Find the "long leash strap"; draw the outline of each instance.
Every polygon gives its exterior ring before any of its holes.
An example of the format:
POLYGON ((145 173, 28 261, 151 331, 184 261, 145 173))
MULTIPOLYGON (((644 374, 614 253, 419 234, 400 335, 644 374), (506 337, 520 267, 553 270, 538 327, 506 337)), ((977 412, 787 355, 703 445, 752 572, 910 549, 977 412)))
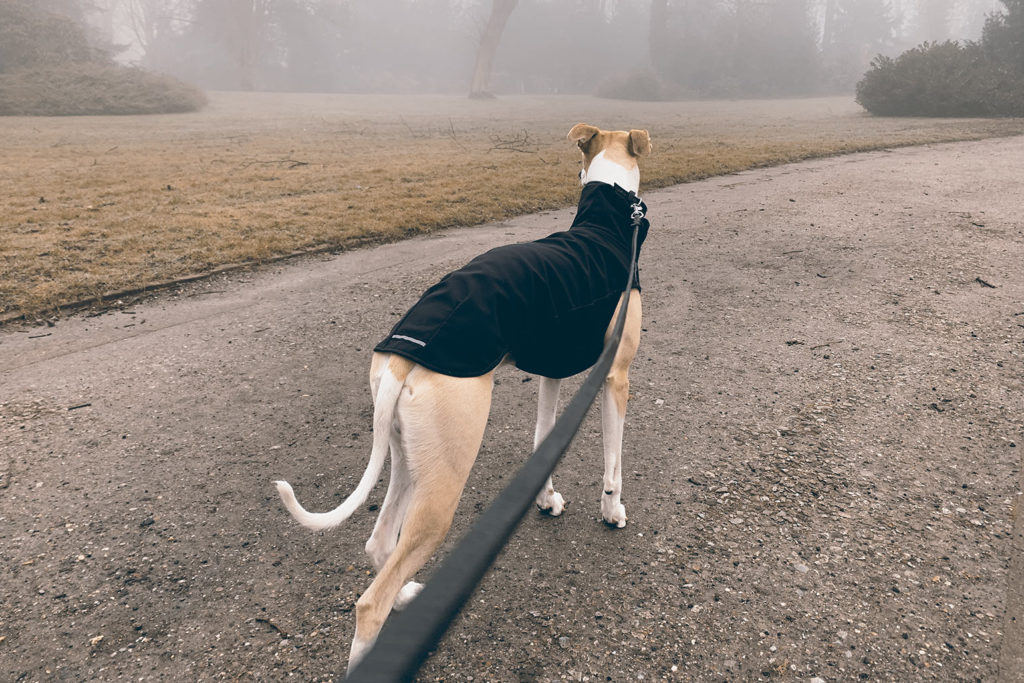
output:
POLYGON ((596 363, 547 436, 508 485, 502 490, 436 571, 417 598, 402 611, 391 615, 373 647, 347 678, 353 683, 375 683, 412 680, 421 666, 478 585, 516 528, 564 454, 605 381, 619 346, 626 319, 629 298, 637 267, 637 238, 644 212, 640 199, 630 192, 633 230, 629 273, 613 329, 596 363))

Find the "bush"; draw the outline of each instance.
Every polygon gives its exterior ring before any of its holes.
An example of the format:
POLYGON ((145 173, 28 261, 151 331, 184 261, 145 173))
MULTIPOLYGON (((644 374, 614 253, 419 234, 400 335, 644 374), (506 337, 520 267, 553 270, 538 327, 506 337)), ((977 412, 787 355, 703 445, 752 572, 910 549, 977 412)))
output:
POLYGON ((0 75, 0 115, 34 115, 53 116, 76 115, 113 115, 175 113, 194 111, 206 105, 206 98, 203 92, 173 78, 114 64, 98 64, 84 63, 27 69, 0 75))
POLYGON ((24 0, 0 0, 0 74, 27 68, 79 62, 103 61, 109 58, 102 51, 90 45, 87 35, 78 24, 66 17, 40 10, 24 0))
POLYGON ((0 0, 0 115, 92 115, 172 113, 194 111, 205 105, 206 99, 202 92, 175 79, 116 64, 106 50, 92 46, 84 28, 70 18, 40 10, 29 0, 0 0))
POLYGON ((603 98, 639 101, 665 101, 677 99, 677 93, 650 71, 635 71, 612 75, 599 84, 594 96, 603 98))
POLYGON ((942 43, 925 43, 893 59, 880 55, 873 60, 870 69, 856 87, 856 101, 873 114, 895 116, 1024 116, 1024 79, 987 58, 982 45, 978 43, 961 44, 949 41, 942 43))

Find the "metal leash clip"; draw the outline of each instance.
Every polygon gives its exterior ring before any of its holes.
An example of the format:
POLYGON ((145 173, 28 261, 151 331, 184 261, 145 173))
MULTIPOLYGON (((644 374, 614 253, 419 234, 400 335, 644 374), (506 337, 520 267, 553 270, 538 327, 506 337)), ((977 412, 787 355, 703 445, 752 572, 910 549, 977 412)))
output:
POLYGON ((632 212, 631 219, 636 220, 644 217, 644 212, 642 203, 638 199, 637 203, 631 204, 632 212))

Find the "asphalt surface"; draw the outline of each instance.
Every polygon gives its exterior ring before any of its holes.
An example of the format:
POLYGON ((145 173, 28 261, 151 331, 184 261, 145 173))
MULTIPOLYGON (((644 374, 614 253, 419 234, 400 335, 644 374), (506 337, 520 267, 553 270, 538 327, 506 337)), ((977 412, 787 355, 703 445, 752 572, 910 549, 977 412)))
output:
MULTIPOLYGON (((634 365, 625 446, 626 529, 610 530, 600 522, 600 421, 589 417, 555 479, 570 505, 559 519, 530 514, 422 674, 423 680, 1024 680, 1024 525, 1020 513, 1024 419, 1024 137, 894 150, 747 172, 644 194, 653 227, 641 258, 646 333, 634 365)), ((427 285, 486 248, 567 228, 574 210, 568 209, 334 256, 312 257, 195 284, 47 326, 0 329, 0 680, 339 679, 344 669, 358 595, 371 580, 363 549, 385 486, 345 526, 324 535, 298 529, 278 503, 270 480, 287 478, 308 509, 332 508, 355 486, 370 450, 371 404, 366 382, 370 349, 427 285)), ((483 447, 444 553, 529 453, 536 383, 513 369, 502 369, 483 447)))

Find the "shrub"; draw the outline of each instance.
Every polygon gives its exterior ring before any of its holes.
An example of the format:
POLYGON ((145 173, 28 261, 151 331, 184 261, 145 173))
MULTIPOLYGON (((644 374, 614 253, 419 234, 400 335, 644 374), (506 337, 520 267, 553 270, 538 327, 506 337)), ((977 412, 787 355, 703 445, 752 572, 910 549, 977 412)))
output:
POLYGON ((175 79, 116 64, 105 50, 92 46, 85 29, 70 18, 41 10, 27 0, 0 0, 0 115, 91 115, 171 113, 193 111, 205 105, 206 99, 202 92, 175 79))
POLYGON ((109 58, 103 52, 90 45, 87 35, 78 24, 66 17, 40 10, 24 0, 0 0, 0 73, 41 66, 80 62, 102 61, 109 58))
POLYGON ((98 64, 84 63, 27 69, 0 75, 0 115, 37 115, 52 116, 75 115, 113 115, 193 112, 206 104, 206 98, 203 92, 173 78, 114 64, 98 64))
POLYGON ((855 100, 872 114, 898 116, 1024 116, 1024 79, 987 58, 982 45, 978 43, 961 44, 948 41, 943 43, 925 43, 904 53, 895 59, 879 55, 873 60, 869 70, 857 85, 855 100))
POLYGON ((599 84, 594 96, 603 98, 639 101, 664 101, 676 99, 676 94, 673 89, 651 72, 643 70, 616 74, 609 77, 599 84))

